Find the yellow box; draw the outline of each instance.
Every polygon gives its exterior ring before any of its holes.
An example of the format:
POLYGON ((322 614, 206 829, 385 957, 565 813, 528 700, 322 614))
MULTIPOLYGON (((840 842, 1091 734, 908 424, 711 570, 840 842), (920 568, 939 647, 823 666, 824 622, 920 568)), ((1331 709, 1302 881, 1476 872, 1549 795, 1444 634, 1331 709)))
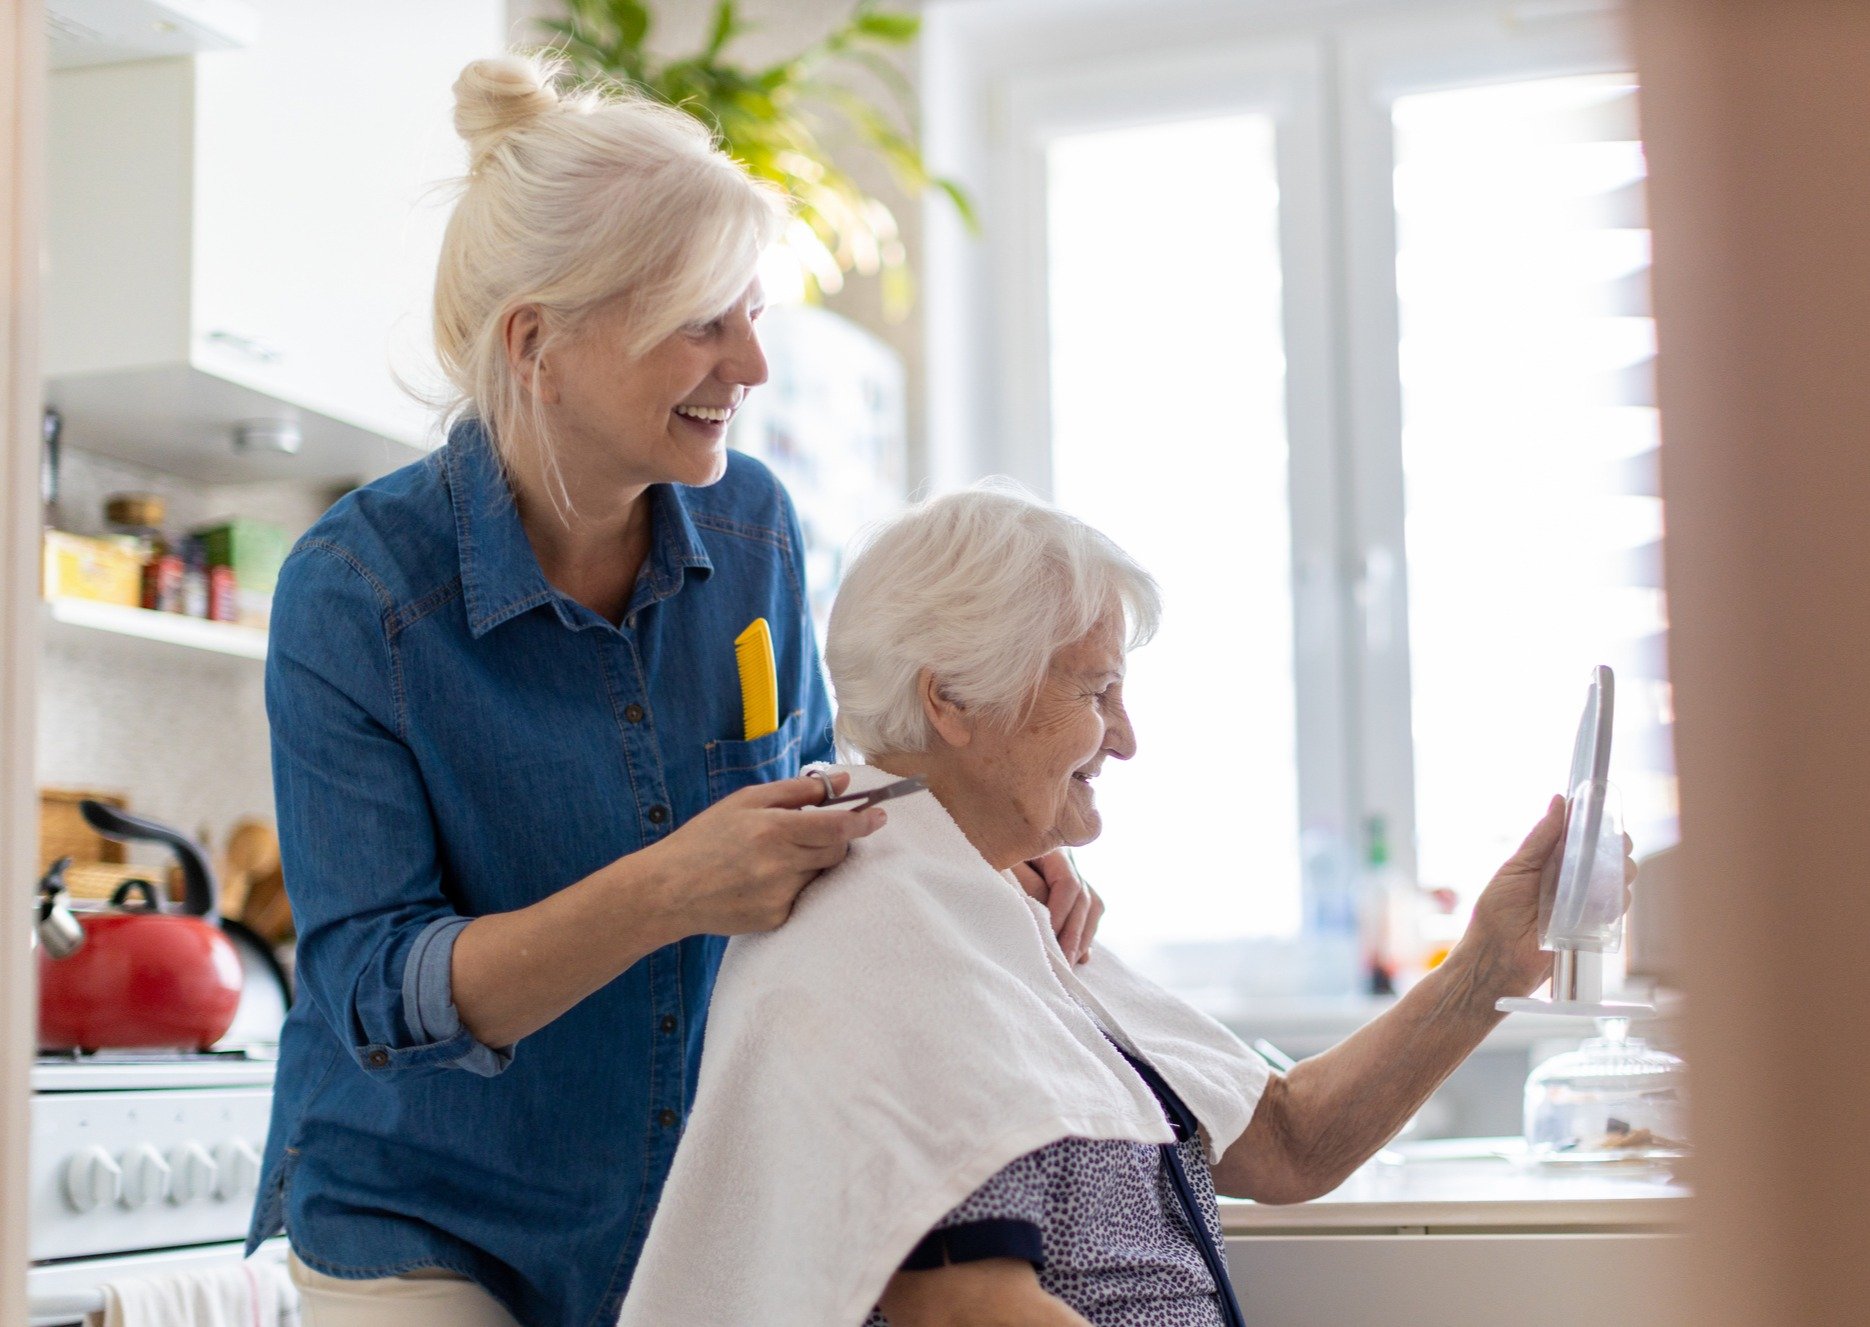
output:
POLYGON ((111 540, 75 535, 61 531, 47 531, 44 536, 43 591, 45 598, 77 598, 134 607, 142 606, 143 566, 138 554, 111 540))

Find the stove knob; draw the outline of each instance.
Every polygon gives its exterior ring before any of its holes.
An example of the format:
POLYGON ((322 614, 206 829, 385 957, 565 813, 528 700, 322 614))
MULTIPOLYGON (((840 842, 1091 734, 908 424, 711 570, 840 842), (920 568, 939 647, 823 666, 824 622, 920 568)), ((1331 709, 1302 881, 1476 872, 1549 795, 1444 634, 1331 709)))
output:
POLYGON ((67 1200, 76 1211, 85 1213, 116 1200, 121 1189, 122 1172, 116 1161, 101 1147, 93 1145, 69 1157, 64 1170, 64 1187, 67 1200))
POLYGON ((219 1172, 215 1191, 218 1197, 229 1200, 252 1195, 257 1190, 260 1168, 260 1158, 254 1148, 244 1139, 234 1139, 221 1144, 216 1148, 215 1157, 219 1172))
POLYGON ((140 1143, 127 1150, 121 1158, 122 1180, 120 1201, 126 1208, 138 1209, 161 1201, 168 1193, 171 1175, 170 1165, 156 1148, 147 1143, 140 1143))
POLYGON ((172 1173, 169 1194, 170 1202, 180 1205, 208 1197, 214 1191, 219 1168, 215 1160, 201 1143, 191 1140, 172 1149, 168 1158, 172 1173))

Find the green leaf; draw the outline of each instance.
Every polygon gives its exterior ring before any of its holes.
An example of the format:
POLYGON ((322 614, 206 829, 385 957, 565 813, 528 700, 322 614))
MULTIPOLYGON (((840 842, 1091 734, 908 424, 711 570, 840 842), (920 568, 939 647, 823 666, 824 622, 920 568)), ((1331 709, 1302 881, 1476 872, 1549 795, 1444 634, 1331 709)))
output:
POLYGON ((968 231, 977 236, 981 231, 981 224, 977 213, 969 196, 958 183, 948 178, 936 176, 931 178, 931 185, 949 198, 968 231))
POLYGON ((903 70, 891 60, 874 51, 857 49, 846 53, 849 60, 866 68, 891 93, 897 111, 904 123, 914 126, 919 122, 919 110, 915 90, 903 70))
POLYGON ((609 11, 607 0, 566 0, 566 9, 576 25, 589 34, 608 30, 614 26, 614 21, 609 11))
POLYGON ((915 292, 914 274, 904 261, 891 262, 886 257, 880 275, 882 286, 882 302, 885 319, 892 323, 900 323, 906 319, 913 308, 915 292))
POLYGON ((581 78, 606 77, 629 81, 707 126, 722 147, 754 176, 786 191, 817 244, 805 243, 807 289, 814 297, 837 285, 842 272, 877 275, 889 316, 902 317, 913 295, 897 221, 883 201, 868 194, 844 168, 847 147, 858 144, 880 158, 911 197, 935 189, 948 198, 970 230, 979 230, 972 203, 956 183, 931 176, 920 154, 915 92, 899 66, 882 51, 913 41, 920 29, 918 16, 881 8, 891 0, 858 0, 848 19, 820 40, 773 64, 752 68, 722 59, 726 46, 753 28, 740 17, 740 0, 714 0, 705 45, 688 57, 663 61, 644 48, 652 23, 653 0, 562 0, 565 18, 534 20, 581 78), (865 71, 885 93, 879 106, 874 88, 862 93, 842 80, 852 70, 865 71))
POLYGON ((651 27, 651 16, 647 6, 637 0, 609 0, 611 15, 616 25, 621 44, 632 51, 640 50, 651 27))
POLYGON ((755 83, 764 90, 775 91, 796 83, 804 78, 805 70, 798 60, 794 59, 775 64, 755 76, 755 83))
POLYGON ((732 37, 739 31, 734 0, 720 0, 716 8, 708 41, 701 59, 704 63, 714 60, 732 37))
POLYGON ((573 24, 558 20, 539 20, 540 26, 558 35, 558 40, 552 43, 551 49, 561 52, 579 72, 587 76, 607 72, 607 53, 591 41, 573 24))
POLYGON ((849 26, 850 31, 892 44, 906 44, 913 41, 919 33, 921 20, 918 15, 865 10, 855 15, 849 26))

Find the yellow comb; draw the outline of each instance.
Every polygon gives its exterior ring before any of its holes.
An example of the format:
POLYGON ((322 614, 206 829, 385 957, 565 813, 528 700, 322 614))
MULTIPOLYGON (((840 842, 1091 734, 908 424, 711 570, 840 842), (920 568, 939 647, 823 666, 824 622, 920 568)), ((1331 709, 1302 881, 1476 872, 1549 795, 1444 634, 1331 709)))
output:
POLYGON ((778 725, 776 666, 768 621, 762 617, 754 620, 735 640, 735 651, 743 705, 744 739, 750 741, 776 732, 778 725))

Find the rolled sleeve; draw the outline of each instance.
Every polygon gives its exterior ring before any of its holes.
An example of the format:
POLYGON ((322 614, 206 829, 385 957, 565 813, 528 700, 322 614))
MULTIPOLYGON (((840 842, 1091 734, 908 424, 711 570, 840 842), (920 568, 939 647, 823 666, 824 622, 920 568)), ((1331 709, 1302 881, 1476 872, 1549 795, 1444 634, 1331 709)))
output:
POLYGON ((420 1051, 434 1051, 434 1060, 489 1078, 505 1070, 512 1063, 512 1047, 491 1047, 473 1038, 462 1026, 452 995, 452 955, 456 940, 472 919, 455 915, 434 920, 418 934, 404 965, 403 1012, 413 1038, 422 1044, 420 1051), (442 1052, 458 1049, 460 1053, 445 1057, 442 1052))
POLYGON ((380 1076, 459 1069, 482 1075, 499 1073, 512 1053, 481 1045, 463 1028, 453 1005, 450 968, 454 940, 468 921, 444 894, 436 832, 421 769, 402 736, 385 604, 375 583, 336 547, 311 543, 296 551, 280 575, 266 677, 282 860, 297 933, 300 988, 361 1068, 380 1076))

